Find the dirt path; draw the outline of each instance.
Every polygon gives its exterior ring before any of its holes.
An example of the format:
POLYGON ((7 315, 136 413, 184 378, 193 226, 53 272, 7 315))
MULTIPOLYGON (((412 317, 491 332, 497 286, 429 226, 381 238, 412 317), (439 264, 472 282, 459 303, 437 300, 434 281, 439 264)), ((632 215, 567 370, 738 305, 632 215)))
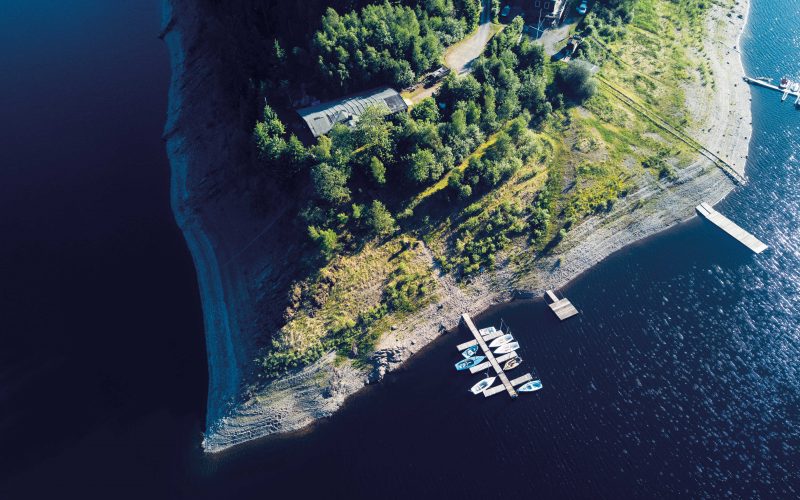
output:
POLYGON ((462 74, 468 72, 470 63, 482 53, 486 45, 491 38, 494 32, 491 21, 490 6, 490 0, 484 0, 484 4, 479 27, 473 34, 465 39, 449 48, 445 56, 445 64, 457 74, 462 74))

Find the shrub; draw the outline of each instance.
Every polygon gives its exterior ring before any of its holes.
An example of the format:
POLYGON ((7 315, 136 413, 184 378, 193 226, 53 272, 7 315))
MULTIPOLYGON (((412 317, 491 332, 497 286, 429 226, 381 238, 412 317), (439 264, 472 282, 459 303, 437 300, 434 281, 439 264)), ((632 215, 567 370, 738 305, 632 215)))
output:
POLYGON ((395 221, 391 214, 381 202, 377 200, 374 200, 371 205, 368 213, 366 222, 371 234, 380 237, 392 234, 397 228, 395 221))
POLYGON ((558 72, 559 84, 566 94, 578 102, 582 102, 593 96, 597 90, 597 83, 592 74, 591 64, 585 61, 575 60, 558 72))
POLYGON ((332 229, 319 229, 314 226, 308 226, 308 233, 310 237, 316 244, 321 256, 328 260, 330 260, 335 255, 338 248, 338 236, 332 229))

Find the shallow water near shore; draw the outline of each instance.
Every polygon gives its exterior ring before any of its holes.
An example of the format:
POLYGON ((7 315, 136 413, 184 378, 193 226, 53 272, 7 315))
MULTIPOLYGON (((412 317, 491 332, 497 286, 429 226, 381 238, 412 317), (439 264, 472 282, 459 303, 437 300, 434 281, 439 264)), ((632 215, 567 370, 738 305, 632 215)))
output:
MULTIPOLYGON (((475 320, 480 327, 506 322, 520 341, 524 364, 515 371, 535 370, 545 389, 512 401, 505 396, 473 397, 466 390, 481 377, 454 372, 455 345, 469 339, 464 332, 450 333, 412 358, 404 368, 352 398, 338 414, 299 434, 262 439, 210 457, 198 450, 206 387, 201 317, 191 261, 169 213, 166 159, 159 138, 165 110, 168 62, 158 39, 158 2, 125 9, 87 1, 81 3, 86 25, 62 27, 74 35, 77 55, 97 49, 100 25, 108 51, 130 55, 117 67, 110 56, 84 63, 124 77, 100 87, 90 86, 97 74, 64 81, 63 72, 42 73, 42 95, 71 85, 92 93, 95 99, 69 108, 70 99, 47 100, 48 115, 77 115, 85 126, 36 162, 20 163, 37 143, 20 144, 18 155, 2 163, 26 166, 11 172, 17 184, 4 183, 2 202, 12 242, 41 241, 30 248, 13 246, 2 254, 7 286, 13 343, 0 353, 3 412, 0 416, 4 454, 0 490, 17 497, 74 491, 118 497, 311 497, 500 497, 605 497, 698 496, 797 497, 800 487, 800 189, 800 113, 771 90, 753 89, 753 138, 747 172, 751 184, 735 191, 716 208, 770 245, 769 251, 756 257, 699 218, 617 252, 563 289, 582 315, 559 324, 541 300, 516 302, 495 308, 475 320), (124 123, 126 128, 92 143, 78 142, 81 155, 63 153, 68 144, 124 123), (77 185, 51 180, 67 174, 77 185), (43 228, 55 210, 64 214, 43 228), (115 108, 122 95, 132 99, 115 108), (62 194, 43 192, 45 184, 62 194)), ((753 76, 800 75, 800 0, 754 0, 743 43, 745 69, 753 76)), ((39 15, 31 5, 52 9, 53 23, 66 14, 47 1, 27 2, 25 16, 39 15)), ((15 117, 21 124, 41 98, 29 92, 15 117)), ((31 122, 17 133, 26 138, 38 125, 31 122)))

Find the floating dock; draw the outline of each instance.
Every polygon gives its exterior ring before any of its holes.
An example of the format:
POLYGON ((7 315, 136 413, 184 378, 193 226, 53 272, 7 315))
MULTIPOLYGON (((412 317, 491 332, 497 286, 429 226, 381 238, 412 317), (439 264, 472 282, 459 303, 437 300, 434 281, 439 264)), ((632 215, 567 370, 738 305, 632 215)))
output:
POLYGON ((795 105, 800 105, 800 92, 795 92, 790 90, 790 88, 782 88, 769 82, 758 79, 745 76, 743 77, 744 81, 750 84, 763 87, 769 89, 774 90, 782 94, 781 100, 784 101, 790 96, 796 96, 795 105))
POLYGON ((703 202, 695 208, 698 214, 711 222, 754 252, 758 255, 769 247, 729 219, 718 212, 707 203, 703 202))
MULTIPOLYGON (((485 337, 479 331, 475 326, 469 315, 465 313, 462 316, 462 321, 467 327, 475 338, 475 340, 456 346, 459 351, 478 344, 487 360, 486 362, 480 365, 481 369, 485 369, 489 367, 493 368, 502 384, 482 391, 485 397, 491 396, 500 392, 507 391, 511 398, 517 398, 518 395, 514 387, 520 385, 528 380, 523 376, 511 381, 503 370, 499 363, 507 359, 506 355, 496 358, 491 350, 486 343, 486 337, 496 338, 504 334, 499 330, 495 330, 485 337)), ((515 353, 509 353, 511 357, 515 353)), ((526 376, 530 377, 530 373, 526 376)))
MULTIPOLYGON (((510 384, 515 387, 534 379, 530 373, 526 373, 526 374, 510 381, 510 384)), ((483 391, 484 396, 488 397, 501 392, 505 389, 502 385, 498 385, 487 389, 483 391)))
MULTIPOLYGON (((483 363, 469 369, 470 373, 474 374, 482 371, 491 367, 491 363, 487 361, 483 363)), ((517 352, 513 351, 512 352, 502 355, 496 358, 496 360, 499 364, 517 356, 517 352)))
POLYGON ((552 290, 547 290, 545 296, 549 300, 548 304, 551 309, 561 321, 563 321, 580 313, 578 311, 569 300, 565 298, 559 299, 552 290))

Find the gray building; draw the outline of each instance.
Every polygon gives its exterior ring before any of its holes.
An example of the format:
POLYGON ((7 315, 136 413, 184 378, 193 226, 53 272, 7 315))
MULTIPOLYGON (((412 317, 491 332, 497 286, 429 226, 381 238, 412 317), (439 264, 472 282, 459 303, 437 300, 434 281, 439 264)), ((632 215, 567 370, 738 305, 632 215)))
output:
POLYGON ((388 87, 374 89, 297 110, 298 114, 307 126, 314 138, 328 133, 336 123, 342 123, 352 126, 357 122, 359 116, 369 107, 376 107, 384 109, 390 114, 408 110, 408 106, 397 91, 388 87))
POLYGON ((567 0, 529 0, 529 15, 528 24, 542 23, 546 26, 559 24, 562 20, 564 16, 567 0))

